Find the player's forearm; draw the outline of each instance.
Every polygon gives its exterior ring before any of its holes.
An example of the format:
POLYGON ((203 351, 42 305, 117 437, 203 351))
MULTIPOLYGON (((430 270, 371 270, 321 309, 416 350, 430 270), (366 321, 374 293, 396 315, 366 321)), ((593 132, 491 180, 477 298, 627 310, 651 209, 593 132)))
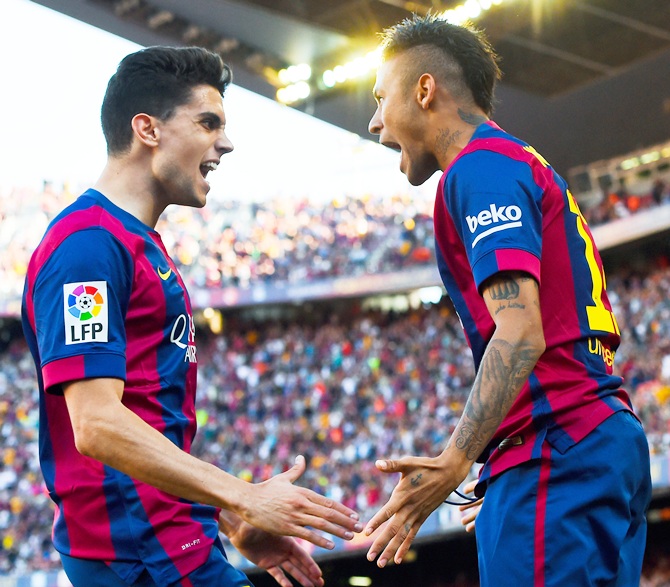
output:
POLYGON ((488 444, 508 412, 544 350, 544 339, 540 336, 530 336, 511 343, 498 335, 491 340, 484 355, 462 416, 450 440, 448 449, 459 451, 461 457, 473 463, 488 444))
POLYGON ((97 415, 86 419, 86 424, 75 427, 75 438, 80 452, 124 473, 134 479, 148 484, 173 495, 199 503, 235 510, 244 501, 242 493, 250 488, 248 484, 208 463, 196 458, 180 449, 167 438, 120 403, 105 406, 97 415))

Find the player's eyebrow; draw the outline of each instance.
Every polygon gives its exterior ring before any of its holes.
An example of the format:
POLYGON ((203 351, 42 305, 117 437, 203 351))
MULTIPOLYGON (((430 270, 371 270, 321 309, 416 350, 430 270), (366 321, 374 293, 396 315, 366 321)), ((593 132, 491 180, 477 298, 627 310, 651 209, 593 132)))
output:
POLYGON ((198 119, 201 121, 208 120, 214 123, 220 127, 225 125, 225 120, 221 118, 221 117, 218 113, 206 111, 199 114, 198 119))

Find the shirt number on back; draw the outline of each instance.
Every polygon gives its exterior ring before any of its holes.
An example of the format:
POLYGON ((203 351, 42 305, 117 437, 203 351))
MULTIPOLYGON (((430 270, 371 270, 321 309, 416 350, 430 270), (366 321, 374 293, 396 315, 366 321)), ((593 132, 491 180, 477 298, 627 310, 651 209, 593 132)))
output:
POLYGON ((602 300, 603 292, 606 286, 604 274, 596 259, 594 246, 590 235, 586 229, 586 222, 571 192, 567 190, 570 211, 576 215, 578 232, 585 244, 585 257, 591 274, 592 284, 592 297, 593 305, 587 305, 586 309, 589 327, 592 330, 620 334, 619 328, 615 316, 605 306, 602 300))

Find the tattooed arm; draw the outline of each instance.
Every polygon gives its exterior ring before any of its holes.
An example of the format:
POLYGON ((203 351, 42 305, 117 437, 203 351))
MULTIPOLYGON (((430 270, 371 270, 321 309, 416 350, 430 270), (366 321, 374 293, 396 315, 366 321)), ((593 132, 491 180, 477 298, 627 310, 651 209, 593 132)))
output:
POLYGON ((475 460, 487 445, 510 408, 545 348, 539 303, 538 283, 528 274, 505 272, 497 274, 483 285, 483 296, 489 311, 496 325, 496 329, 483 357, 462 417, 450 441, 471 461, 475 460))
POLYGON ((381 471, 388 473, 401 473, 401 477, 388 502, 368 523, 365 532, 368 536, 388 519, 388 523, 382 530, 368 551, 368 561, 378 557, 377 565, 382 567, 392 558, 399 564, 424 521, 466 477, 473 463, 492 438, 546 347, 542 327, 537 281, 525 273, 501 272, 482 285, 482 295, 496 327, 485 352, 463 414, 445 450, 437 457, 406 457, 396 460, 379 460, 376 464, 381 471))

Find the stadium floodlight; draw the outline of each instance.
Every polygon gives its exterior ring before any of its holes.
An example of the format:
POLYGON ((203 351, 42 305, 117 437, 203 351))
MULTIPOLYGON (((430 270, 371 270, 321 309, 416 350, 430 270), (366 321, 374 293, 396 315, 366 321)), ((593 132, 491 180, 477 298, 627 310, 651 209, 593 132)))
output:
POLYGON ((482 12, 483 8, 478 0, 466 0, 464 7, 466 13, 469 19, 474 19, 480 16, 482 12))
POLYGON ((335 75, 333 70, 327 70, 322 74, 322 79, 323 83, 326 88, 331 88, 335 86, 337 82, 335 75))
MULTIPOLYGON (((347 62, 339 64, 323 71, 316 84, 319 90, 327 91, 341 84, 370 75, 378 67, 381 57, 381 46, 363 56, 356 57, 347 62)), ((277 99, 282 103, 291 104, 307 98, 308 94, 300 98, 300 92, 295 89, 289 89, 293 85, 297 85, 310 79, 312 71, 308 64, 301 64, 288 67, 277 72, 278 80, 287 87, 277 90, 277 99)), ((464 2, 452 8, 441 13, 438 17, 454 24, 461 25, 469 21, 476 20, 493 7, 501 4, 506 0, 464 0, 464 2)))
POLYGON ((276 97, 278 101, 284 104, 291 104, 306 99, 311 94, 311 86, 305 81, 300 81, 298 82, 277 90, 276 97))
POLYGON ((639 166, 640 165, 640 161, 638 157, 632 157, 623 161, 622 161, 620 165, 621 169, 625 171, 633 169, 639 166))
POLYGON ((312 74, 311 65, 304 63, 296 65, 292 65, 286 68, 281 69, 278 73, 279 81, 286 86, 310 79, 312 74))
POLYGON ((461 25, 470 20, 474 20, 478 18, 484 13, 496 5, 502 4, 504 0, 466 0, 464 3, 445 11, 438 16, 452 24, 461 25))
POLYGON ((640 156, 640 161, 643 165, 654 162, 658 161, 661 157, 660 151, 650 151, 652 152, 645 153, 640 156))

